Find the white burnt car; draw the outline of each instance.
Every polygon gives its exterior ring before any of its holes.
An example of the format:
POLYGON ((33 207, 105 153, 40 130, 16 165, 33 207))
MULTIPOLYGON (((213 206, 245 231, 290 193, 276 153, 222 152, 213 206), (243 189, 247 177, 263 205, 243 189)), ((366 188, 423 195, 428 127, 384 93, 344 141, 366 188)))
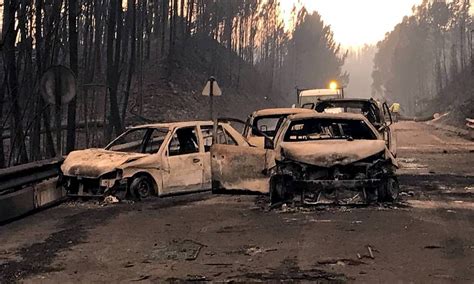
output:
MULTIPOLYGON (((137 198, 146 198, 152 195, 164 195, 207 190, 211 189, 210 149, 212 142, 214 124, 210 121, 192 121, 190 122, 163 123, 144 125, 131 128, 114 140, 103 149, 90 149, 74 151, 69 154, 62 165, 62 182, 70 196, 102 196, 112 194, 116 194, 122 197, 127 194, 137 198)), ((227 123, 220 123, 217 127, 216 138, 219 143, 244 147, 248 147, 247 143, 239 133, 227 123)))
POLYGON ((308 113, 292 115, 283 121, 273 140, 267 137, 265 141, 265 149, 230 145, 214 144, 211 149, 212 158, 211 163, 212 168, 213 190, 217 192, 234 191, 245 191, 270 193, 272 204, 300 196, 304 202, 324 202, 351 203, 356 200, 367 202, 376 201, 394 201, 398 195, 398 183, 395 173, 398 165, 384 138, 362 114, 342 113, 332 114, 308 113))
POLYGON ((356 113, 363 114, 381 135, 383 135, 391 152, 396 156, 397 145, 397 139, 390 110, 386 103, 382 103, 372 98, 368 99, 354 98, 334 98, 317 102, 315 105, 308 106, 320 113, 341 113, 345 112, 350 113, 356 113))

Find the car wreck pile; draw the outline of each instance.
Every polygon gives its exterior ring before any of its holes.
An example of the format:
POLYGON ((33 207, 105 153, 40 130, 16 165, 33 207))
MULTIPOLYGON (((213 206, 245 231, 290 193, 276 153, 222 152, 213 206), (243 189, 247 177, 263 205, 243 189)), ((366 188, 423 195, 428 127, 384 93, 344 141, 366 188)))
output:
POLYGON ((146 125, 131 128, 112 142, 104 149, 91 149, 72 152, 62 166, 63 175, 62 182, 71 196, 94 196, 115 195, 142 199, 154 195, 161 196, 180 193, 201 191, 211 189, 215 193, 255 192, 269 194, 272 204, 298 200, 306 204, 334 203, 338 204, 369 203, 376 201, 394 201, 398 196, 398 183, 395 173, 398 166, 396 159, 396 140, 391 126, 392 122, 388 108, 374 100, 333 99, 314 104, 310 109, 292 108, 259 110, 249 116, 242 135, 227 121, 211 122, 202 121, 146 125))

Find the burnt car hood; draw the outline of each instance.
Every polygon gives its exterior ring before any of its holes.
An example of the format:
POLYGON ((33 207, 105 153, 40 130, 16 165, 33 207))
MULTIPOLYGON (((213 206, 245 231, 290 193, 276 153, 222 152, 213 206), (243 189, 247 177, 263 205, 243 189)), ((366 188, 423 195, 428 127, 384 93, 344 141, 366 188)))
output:
POLYGON ((321 140, 319 141, 297 142, 285 142, 281 143, 281 152, 286 160, 287 159, 320 167, 329 167, 337 165, 347 165, 356 162, 384 151, 386 150, 386 145, 384 140, 355 140, 351 141, 345 140, 321 140))
POLYGON ((85 149, 87 150, 72 151, 67 157, 61 167, 62 171, 65 176, 74 176, 92 178, 97 178, 106 173, 113 171, 118 167, 128 162, 134 161, 143 157, 147 156, 147 154, 133 153, 118 152, 101 149, 85 149))

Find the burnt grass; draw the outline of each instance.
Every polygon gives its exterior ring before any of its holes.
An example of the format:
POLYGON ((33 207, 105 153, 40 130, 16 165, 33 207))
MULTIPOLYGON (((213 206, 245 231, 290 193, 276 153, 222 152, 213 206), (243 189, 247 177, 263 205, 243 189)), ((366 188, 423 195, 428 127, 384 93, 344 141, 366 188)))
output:
POLYGON ((60 226, 61 230, 52 234, 42 242, 35 243, 31 245, 20 248, 16 253, 20 260, 10 261, 0 265, 0 283, 13 283, 25 278, 39 273, 43 273, 61 271, 62 267, 53 267, 51 266, 57 254, 85 241, 87 235, 87 231, 98 225, 102 224, 120 212, 124 208, 114 206, 103 208, 101 214, 97 214, 97 210, 90 210, 73 215, 65 217, 62 224, 60 226))

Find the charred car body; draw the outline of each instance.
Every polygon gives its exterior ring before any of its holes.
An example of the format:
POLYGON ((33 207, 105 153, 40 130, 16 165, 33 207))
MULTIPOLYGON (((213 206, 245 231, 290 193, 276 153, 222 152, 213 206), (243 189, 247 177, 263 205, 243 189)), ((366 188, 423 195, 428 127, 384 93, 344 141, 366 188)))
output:
POLYGON ((69 196, 102 196, 110 194, 129 194, 138 198, 145 198, 151 195, 164 195, 207 190, 211 188, 210 151, 214 129, 217 129, 215 137, 219 143, 230 145, 249 146, 238 132, 227 123, 219 123, 215 128, 211 121, 194 121, 190 122, 166 123, 144 125, 131 128, 118 137, 103 149, 88 149, 71 152, 65 160, 61 168, 62 172, 62 181, 69 196))
POLYGON ((211 150, 213 183, 214 190, 240 190, 262 192, 269 192, 273 204, 299 196, 306 202, 326 202, 328 198, 333 202, 351 202, 359 198, 366 202, 377 200, 396 200, 398 193, 398 184, 395 174, 397 163, 384 138, 363 115, 346 113, 326 114, 309 113, 289 116, 282 124, 273 140, 265 139, 265 149, 214 144, 211 150), (349 196, 342 195, 342 190, 349 191, 349 196))
POLYGON ((384 138, 387 142, 388 147, 394 156, 396 156, 396 145, 397 141, 395 131, 393 128, 393 122, 390 110, 387 104, 379 102, 375 99, 341 98, 333 98, 304 106, 315 110, 317 113, 358 113, 364 115, 367 119, 384 138))

